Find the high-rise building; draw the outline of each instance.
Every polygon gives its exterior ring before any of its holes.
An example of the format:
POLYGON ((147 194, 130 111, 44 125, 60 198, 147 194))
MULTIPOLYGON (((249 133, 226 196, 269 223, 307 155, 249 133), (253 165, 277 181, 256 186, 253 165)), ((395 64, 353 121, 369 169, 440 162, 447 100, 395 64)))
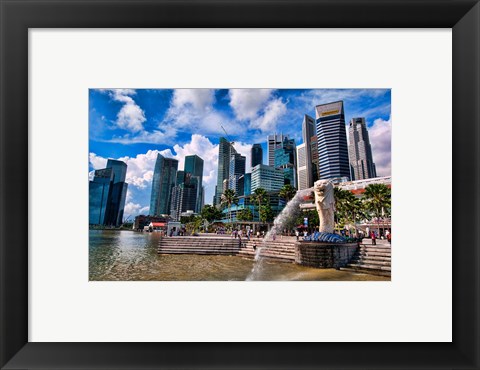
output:
POLYGON ((200 178, 197 176, 192 176, 188 171, 185 175, 183 182, 177 185, 172 188, 171 204, 170 215, 174 220, 180 220, 180 217, 183 212, 191 211, 196 212, 195 209, 197 205, 197 194, 200 193, 200 198, 202 192, 198 190, 200 178))
POLYGON ((220 203, 220 199, 224 189, 223 185, 224 181, 229 179, 229 172, 230 160, 231 154, 236 152, 232 145, 225 137, 220 137, 219 142, 218 168, 217 181, 216 191, 215 198, 215 202, 218 206, 220 203))
POLYGON ((263 150, 261 144, 253 144, 252 148, 251 149, 251 168, 255 167, 256 165, 264 163, 263 162, 263 150))
POLYGON ((326 104, 317 105, 315 108, 316 114, 316 131, 318 143, 319 167, 319 178, 324 179, 343 178, 348 180, 350 177, 350 167, 348 155, 343 101, 339 101, 326 104))
POLYGON ((98 225, 107 225, 107 210, 108 204, 111 194, 111 185, 113 181, 114 174, 111 168, 106 168, 104 169, 95 170, 93 180, 89 182, 89 224, 98 225))
POLYGON ((273 167, 260 164, 252 168, 251 179, 251 193, 254 193, 257 188, 262 188, 268 191, 273 191, 278 190, 282 188, 284 184, 284 175, 282 169, 277 169, 273 167))
POLYGON ((309 188, 309 177, 310 179, 309 167, 307 164, 307 154, 309 147, 305 144, 307 143, 303 143, 297 146, 297 180, 298 190, 303 190, 309 188))
POLYGON ((297 188, 297 184, 296 177, 297 179, 296 166, 296 147, 294 139, 289 139, 285 137, 281 145, 275 150, 274 163, 274 167, 277 169, 281 169, 284 174, 284 185, 289 184, 296 188, 297 188))
POLYGON ((306 180, 307 180, 306 186, 310 188, 317 179, 318 181, 318 150, 316 136, 315 122, 314 118, 306 114, 305 114, 303 119, 302 126, 302 141, 306 144, 305 151, 305 172, 307 176, 306 180))
POLYGON ((198 178, 198 182, 196 198, 195 200, 196 202, 195 208, 192 210, 198 213, 201 211, 202 206, 202 202, 203 172, 204 163, 203 159, 196 155, 185 156, 185 165, 184 169, 185 173, 189 173, 193 176, 198 178))
POLYGON ((275 164, 275 151, 276 149, 281 147, 284 140, 286 137, 288 140, 288 136, 282 134, 278 135, 276 133, 273 135, 269 135, 267 139, 268 147, 268 165, 273 167, 275 164))
POLYGON ((122 224, 123 220, 126 195, 128 187, 128 183, 125 183, 127 167, 126 163, 116 160, 108 159, 106 168, 95 171, 93 180, 89 184, 89 223, 92 224, 114 226, 118 226, 122 224))
POLYGON ((171 208, 171 200, 172 190, 176 183, 178 164, 178 160, 164 157, 161 154, 157 154, 157 159, 155 165, 153 178, 150 205, 150 215, 155 216, 166 215, 170 214, 171 208))
POLYGON ((238 187, 238 181, 239 177, 245 174, 246 162, 246 157, 238 153, 232 153, 230 158, 229 177, 229 183, 228 188, 234 190, 237 195, 239 190, 238 187))
POLYGON ((124 213, 124 209, 128 185, 125 181, 126 178, 127 164, 123 162, 118 160, 108 159, 107 164, 107 168, 112 168, 114 176, 112 188, 111 201, 109 209, 109 213, 108 217, 109 221, 109 224, 117 226, 122 224, 123 220, 124 213))
POLYGON ((238 191, 237 195, 240 196, 246 196, 251 194, 251 173, 247 173, 245 174, 240 176, 238 180, 238 191))
POLYGON ((365 118, 361 117, 362 118, 352 118, 349 127, 349 152, 352 180, 361 180, 376 177, 376 168, 373 159, 369 136, 366 125, 365 118))

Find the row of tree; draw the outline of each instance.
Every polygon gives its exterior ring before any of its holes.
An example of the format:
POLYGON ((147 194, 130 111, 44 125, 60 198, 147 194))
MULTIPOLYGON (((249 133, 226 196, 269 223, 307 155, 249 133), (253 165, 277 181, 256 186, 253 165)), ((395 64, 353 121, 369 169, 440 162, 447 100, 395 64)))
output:
MULTIPOLYGON (((391 189, 383 184, 372 184, 366 187, 362 198, 357 198, 352 192, 335 187, 335 221, 338 229, 353 228, 357 234, 356 224, 366 220, 375 220, 380 230, 380 223, 383 218, 390 216, 391 208, 391 189)), ((205 205, 200 215, 181 219, 182 223, 186 223, 190 232, 196 232, 206 221, 210 223, 222 219, 222 211, 211 205, 205 205)), ((260 222, 271 222, 274 218, 274 213, 270 205, 267 190, 258 187, 250 197, 259 215, 260 222)), ((286 230, 291 230, 303 224, 303 220, 306 216, 311 227, 319 224, 318 213, 314 210, 303 211, 299 208, 284 226, 286 230)), ((228 189, 221 195, 221 205, 228 209, 229 220, 232 225, 232 205, 238 205, 238 197, 233 189, 228 189)), ((290 185, 284 185, 278 194, 287 203, 296 195, 296 189, 290 185)), ((240 221, 251 221, 255 218, 249 207, 238 211, 236 217, 240 221)))

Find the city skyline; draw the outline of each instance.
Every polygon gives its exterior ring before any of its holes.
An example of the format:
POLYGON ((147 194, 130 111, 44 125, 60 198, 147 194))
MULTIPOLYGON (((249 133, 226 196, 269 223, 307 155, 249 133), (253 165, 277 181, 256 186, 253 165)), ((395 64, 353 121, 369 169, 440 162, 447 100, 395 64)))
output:
POLYGON ((276 133, 293 138, 298 146, 302 143, 302 124, 305 114, 315 116, 315 106, 338 100, 344 100, 345 125, 354 117, 365 117, 368 129, 378 176, 390 175, 390 134, 391 130, 390 111, 390 89, 377 90, 334 90, 330 89, 298 90, 235 89, 231 90, 132 90, 122 89, 118 90, 90 90, 90 151, 89 171, 104 168, 107 158, 122 160, 128 164, 127 179, 129 185, 125 209, 125 217, 149 213, 149 207, 154 165, 158 154, 179 160, 178 169, 184 168, 185 156, 197 155, 204 160, 203 179, 205 187, 205 203, 211 204, 217 183, 218 165, 218 145, 220 137, 225 137, 234 142, 235 151, 246 158, 246 172, 251 173, 251 150, 253 144, 261 144, 263 153, 263 165, 268 163, 267 137, 276 133), (219 119, 216 125, 211 120, 215 117, 219 119), (184 122, 187 118, 191 120, 189 126, 184 122), (167 143, 161 142, 168 137, 167 143))

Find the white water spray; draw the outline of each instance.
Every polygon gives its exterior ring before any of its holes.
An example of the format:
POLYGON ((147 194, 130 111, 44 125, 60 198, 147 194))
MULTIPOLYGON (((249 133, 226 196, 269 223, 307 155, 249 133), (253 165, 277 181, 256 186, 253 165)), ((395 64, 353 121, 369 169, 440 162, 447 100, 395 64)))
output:
POLYGON ((267 242, 273 240, 276 235, 281 234, 287 223, 295 215, 299 208, 300 204, 304 201, 304 197, 312 192, 312 188, 297 191, 294 197, 289 201, 281 212, 274 220, 273 226, 262 241, 263 247, 257 247, 254 259, 254 264, 251 271, 246 279, 247 281, 256 280, 261 276, 261 274, 263 259, 261 255, 261 252, 267 242))

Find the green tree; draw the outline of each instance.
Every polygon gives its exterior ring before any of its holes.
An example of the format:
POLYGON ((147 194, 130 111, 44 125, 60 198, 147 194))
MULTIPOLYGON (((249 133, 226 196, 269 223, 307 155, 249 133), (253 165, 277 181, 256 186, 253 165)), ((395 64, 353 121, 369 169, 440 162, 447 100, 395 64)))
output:
POLYGON ((258 204, 258 205, 259 219, 260 217, 260 209, 263 203, 268 199, 268 195, 267 191, 263 188, 257 188, 253 194, 252 195, 252 201, 258 204))
POLYGON ((264 223, 273 221, 274 215, 274 213, 270 205, 268 204, 266 205, 260 206, 260 211, 259 209, 260 217, 260 221, 264 223))
POLYGON ((246 208, 244 209, 243 209, 238 212, 237 213, 237 219, 241 221, 249 221, 253 220, 253 214, 250 209, 246 208))
POLYGON ((192 234, 200 230, 200 229, 203 224, 203 219, 201 216, 197 215, 198 216, 194 216, 192 221, 186 224, 186 228, 189 233, 192 234))
POLYGON ((228 207, 229 216, 230 224, 232 223, 231 212, 231 208, 232 204, 238 204, 238 199, 234 190, 232 189, 226 189, 221 196, 221 204, 228 207))
POLYGON ((366 187, 363 197, 366 209, 372 217, 376 218, 378 227, 380 231, 380 218, 390 215, 391 209, 391 189, 384 184, 371 184, 366 187))
POLYGON ((295 196, 297 191, 292 185, 288 184, 286 184, 280 189, 279 196, 284 199, 287 203, 295 196))
POLYGON ((191 215, 189 216, 181 216, 180 219, 181 224, 187 224, 194 221, 195 215, 191 215))
POLYGON ((201 211, 201 215, 204 220, 206 220, 211 223, 215 220, 219 220, 221 218, 222 214, 220 210, 215 207, 211 205, 207 204, 208 205, 205 205, 201 211))

